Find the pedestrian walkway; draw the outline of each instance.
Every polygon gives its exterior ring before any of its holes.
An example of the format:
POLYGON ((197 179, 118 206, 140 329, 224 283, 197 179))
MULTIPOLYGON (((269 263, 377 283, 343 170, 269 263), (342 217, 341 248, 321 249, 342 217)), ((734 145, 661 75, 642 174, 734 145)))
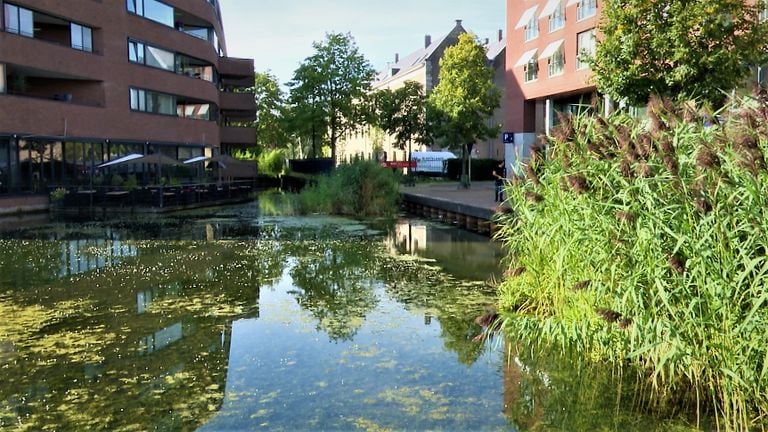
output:
POLYGON ((493 218, 502 204, 494 202, 495 187, 494 182, 473 182, 469 188, 464 188, 458 182, 443 183, 419 184, 413 187, 403 186, 400 190, 404 206, 408 211, 437 219, 464 228, 479 232, 490 233, 494 232, 493 218))

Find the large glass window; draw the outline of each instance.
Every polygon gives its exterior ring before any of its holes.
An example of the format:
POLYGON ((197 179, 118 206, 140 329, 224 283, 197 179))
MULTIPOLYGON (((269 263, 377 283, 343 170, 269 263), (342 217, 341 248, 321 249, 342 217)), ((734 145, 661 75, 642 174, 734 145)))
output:
POLYGON ((174 53, 151 46, 146 46, 146 65, 170 71, 174 71, 175 67, 175 58, 174 53))
POLYGON ((132 110, 159 114, 172 115, 176 115, 176 101, 174 96, 157 92, 140 89, 131 88, 130 91, 130 106, 132 110))
POLYGON ((174 8, 156 0, 144 0, 144 9, 145 13, 144 16, 152 20, 170 27, 174 27, 174 8))
POLYGON ((174 9, 170 6, 156 0, 127 0, 126 5, 129 12, 145 17, 159 23, 170 27, 174 27, 174 9))
POLYGON ((183 75, 211 82, 216 82, 216 77, 214 67, 208 62, 183 55, 145 44, 141 42, 129 39, 128 44, 128 53, 129 61, 170 71, 183 75))
POLYGON ((6 3, 4 6, 5 30, 8 32, 30 37, 34 37, 34 20, 32 11, 21 7, 6 3))
POLYGON ((84 51, 91 52, 93 51, 92 38, 92 29, 86 26, 78 25, 80 24, 71 23, 70 27, 71 29, 71 46, 72 48, 84 51))
POLYGON ((594 56, 596 48, 595 32, 594 28, 587 31, 577 34, 577 69, 589 68, 588 59, 594 56))
POLYGON ((180 117, 198 119, 206 120, 210 120, 211 104, 196 104, 188 103, 186 104, 179 104, 177 107, 177 115, 180 117))
POLYGON ((169 115, 176 115, 176 104, 175 97, 171 95, 154 92, 146 92, 147 100, 146 107, 147 105, 147 112, 169 115))
POLYGON ((136 111, 174 116, 185 118, 208 120, 216 120, 218 111, 216 105, 202 101, 192 100, 188 100, 181 96, 177 96, 143 89, 130 88, 130 104, 131 110, 136 111))
POLYGON ((581 0, 579 4, 577 15, 578 20, 584 19, 592 16, 596 15, 597 9, 597 0, 581 0))

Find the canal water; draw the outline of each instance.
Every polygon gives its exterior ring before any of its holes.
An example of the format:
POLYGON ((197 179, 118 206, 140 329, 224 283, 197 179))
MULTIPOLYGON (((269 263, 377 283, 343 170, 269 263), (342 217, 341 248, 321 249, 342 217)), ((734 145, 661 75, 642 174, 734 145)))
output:
POLYGON ((83 223, 52 222, 0 233, 0 430, 247 431, 359 430, 364 431, 413 430, 665 430, 672 426, 640 414, 618 384, 625 380, 609 371, 575 365, 573 361, 532 355, 534 350, 505 343, 499 335, 488 334, 474 321, 495 305, 494 282, 500 278, 501 247, 480 236, 414 219, 364 223, 340 218, 292 216, 289 202, 280 195, 263 195, 258 201, 242 206, 163 216, 150 216, 83 223))

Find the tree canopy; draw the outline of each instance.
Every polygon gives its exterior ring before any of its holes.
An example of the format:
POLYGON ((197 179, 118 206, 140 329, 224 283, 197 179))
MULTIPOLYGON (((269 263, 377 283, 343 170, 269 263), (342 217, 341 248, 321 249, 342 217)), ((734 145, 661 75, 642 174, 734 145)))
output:
POLYGON ((379 91, 375 94, 377 117, 377 126, 386 132, 393 135, 395 139, 395 145, 402 150, 412 142, 427 144, 431 143, 431 135, 427 127, 427 98, 425 94, 423 85, 414 81, 406 81, 403 86, 394 90, 387 89, 379 91))
POLYGON ((264 73, 255 73, 255 85, 248 91, 253 93, 256 104, 257 113, 255 123, 255 145, 260 150, 264 148, 278 148, 283 147, 288 143, 288 138, 285 131, 284 116, 284 105, 285 107, 284 95, 280 87, 276 77, 268 72, 264 73))
POLYGON ((349 33, 328 33, 324 41, 312 43, 315 53, 304 60, 294 73, 293 79, 289 84, 291 91, 291 100, 296 118, 305 121, 312 134, 313 144, 317 144, 318 134, 323 133, 331 149, 331 156, 335 161, 337 141, 347 133, 359 127, 365 116, 356 102, 363 99, 369 89, 374 72, 370 64, 359 51, 353 38, 349 33))
POLYGON ((762 64, 766 59, 768 36, 766 24, 760 21, 757 7, 742 0, 604 0, 600 28, 601 35, 594 58, 590 60, 595 82, 600 92, 635 105, 646 104, 650 94, 673 97, 694 97, 716 103, 722 101, 726 92, 738 86, 750 74, 750 67, 762 64))
POLYGON ((430 103, 433 108, 436 128, 434 132, 438 136, 443 137, 448 148, 461 150, 463 158, 462 171, 463 181, 467 181, 466 170, 470 155, 475 142, 496 136, 500 126, 489 124, 488 120, 500 103, 500 91, 493 82, 494 70, 489 65, 485 49, 473 35, 466 33, 460 35, 458 44, 448 48, 440 62, 439 82, 430 95, 430 103))

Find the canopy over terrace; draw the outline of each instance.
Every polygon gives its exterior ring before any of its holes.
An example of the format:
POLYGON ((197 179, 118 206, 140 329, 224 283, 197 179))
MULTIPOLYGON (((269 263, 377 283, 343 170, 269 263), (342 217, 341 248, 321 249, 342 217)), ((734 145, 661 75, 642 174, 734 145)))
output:
POLYGON ((184 166, 181 162, 177 160, 159 153, 144 155, 134 153, 116 159, 97 166, 96 169, 98 169, 128 165, 146 165, 151 166, 153 165, 157 167, 158 178, 162 178, 162 166, 184 166))
POLYGON ((221 155, 210 158, 206 157, 196 157, 183 162, 188 165, 203 162, 207 162, 207 167, 216 169, 219 173, 219 177, 234 178, 255 178, 258 174, 258 168, 256 164, 238 160, 228 155, 221 155))

